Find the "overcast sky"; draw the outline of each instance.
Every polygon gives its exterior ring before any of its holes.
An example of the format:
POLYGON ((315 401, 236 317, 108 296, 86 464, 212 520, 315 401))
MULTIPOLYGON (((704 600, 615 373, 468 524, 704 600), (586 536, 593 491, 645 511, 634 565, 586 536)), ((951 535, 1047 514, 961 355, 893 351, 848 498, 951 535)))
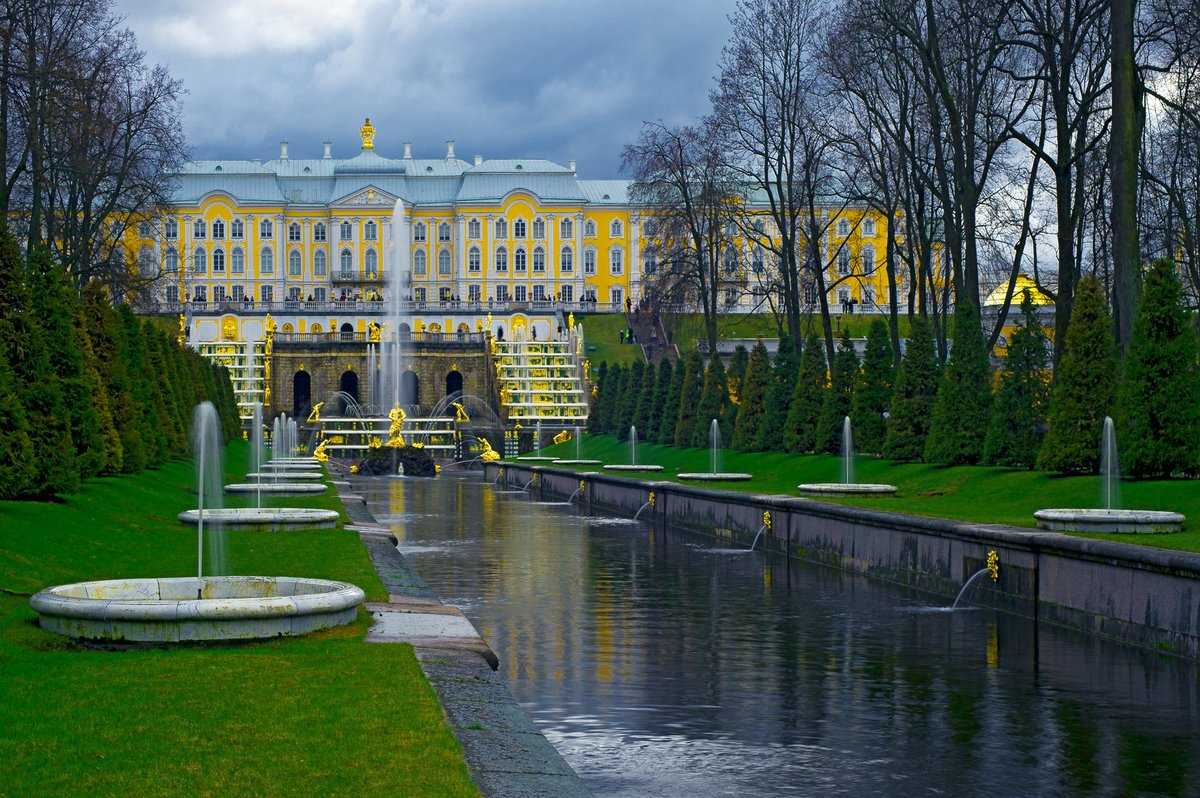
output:
POLYGON ((444 157, 446 139, 455 138, 458 157, 542 157, 561 162, 576 158, 582 178, 618 177, 621 150, 646 119, 684 122, 704 113, 715 67, 728 30, 726 16, 733 0, 693 0, 671 4, 654 0, 391 0, 117 0, 117 9, 136 34, 150 61, 165 64, 185 84, 184 123, 193 158, 276 158, 279 140, 289 140, 292 158, 320 157, 322 140, 333 140, 334 157, 348 157, 359 152, 358 129, 364 116, 370 116, 377 129, 376 148, 381 155, 400 157, 404 141, 412 141, 416 157, 444 157))

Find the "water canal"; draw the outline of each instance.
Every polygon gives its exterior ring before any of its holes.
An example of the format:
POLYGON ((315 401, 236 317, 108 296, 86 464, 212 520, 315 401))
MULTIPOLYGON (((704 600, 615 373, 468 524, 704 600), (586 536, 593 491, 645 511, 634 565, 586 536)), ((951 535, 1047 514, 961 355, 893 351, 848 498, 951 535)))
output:
POLYGON ((365 480, 360 483, 378 520, 391 524, 411 565, 446 602, 462 607, 497 653, 513 692, 548 738, 599 796, 724 796, 827 795, 918 796, 1200 795, 1200 717, 1194 665, 987 610, 929 611, 940 599, 834 570, 760 553, 736 553, 703 536, 654 530, 619 519, 583 517, 571 506, 535 503, 522 494, 499 493, 476 479, 444 477, 436 480, 365 480))

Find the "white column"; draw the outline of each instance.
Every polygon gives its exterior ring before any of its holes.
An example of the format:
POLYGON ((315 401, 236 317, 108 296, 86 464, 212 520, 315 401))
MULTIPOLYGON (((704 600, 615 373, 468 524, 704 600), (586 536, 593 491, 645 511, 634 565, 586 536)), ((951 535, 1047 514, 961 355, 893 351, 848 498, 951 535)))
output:
POLYGON ((546 226, 547 234, 545 239, 547 274, 549 281, 547 288, 548 298, 552 301, 559 288, 557 233, 556 227, 557 219, 555 214, 551 213, 546 215, 546 226))
POLYGON ((467 293, 465 284, 466 270, 465 256, 466 250, 466 243, 465 216, 459 212, 455 217, 455 233, 454 250, 455 261, 457 265, 455 285, 453 289, 453 294, 463 298, 467 293))
POLYGON ((630 221, 630 242, 629 249, 630 253, 629 276, 629 296, 631 301, 635 306, 640 296, 641 270, 640 245, 640 214, 632 213, 630 221))
POLYGON ((484 232, 486 259, 482 267, 482 273, 487 276, 481 288, 481 299, 486 305, 487 293, 493 290, 492 284, 498 277, 494 271, 495 244, 494 235, 494 228, 495 214, 488 214, 486 218, 486 228, 484 232))
POLYGON ((575 301, 580 301, 584 295, 585 287, 583 238, 584 230, 584 218, 582 212, 577 212, 574 217, 574 260, 573 264, 576 284, 575 301))

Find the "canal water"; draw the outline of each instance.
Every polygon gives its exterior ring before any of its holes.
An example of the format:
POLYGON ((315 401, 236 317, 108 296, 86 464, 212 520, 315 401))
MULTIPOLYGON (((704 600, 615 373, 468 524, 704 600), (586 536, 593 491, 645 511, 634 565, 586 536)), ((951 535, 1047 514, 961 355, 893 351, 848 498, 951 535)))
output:
POLYGON ((410 564, 446 602, 461 607, 497 653, 511 690, 546 736, 599 796, 757 796, 802 795, 906 796, 1200 796, 1200 721, 1196 670, 1191 664, 987 610, 939 611, 948 601, 845 573, 764 553, 743 553, 699 535, 660 531, 612 517, 582 517, 574 507, 534 502, 519 493, 500 493, 473 478, 363 480, 370 508, 381 521, 391 525, 410 564))

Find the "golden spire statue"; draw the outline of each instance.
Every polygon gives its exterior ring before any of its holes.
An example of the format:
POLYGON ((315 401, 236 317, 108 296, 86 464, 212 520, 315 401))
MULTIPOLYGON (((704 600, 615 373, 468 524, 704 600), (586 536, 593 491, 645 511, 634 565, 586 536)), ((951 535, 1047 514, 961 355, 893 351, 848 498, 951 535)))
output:
POLYGON ((389 437, 386 443, 387 447, 400 448, 406 446, 401 434, 403 423, 406 417, 404 411, 398 403, 389 412, 388 416, 391 422, 388 431, 389 437))
POLYGON ((368 116, 360 128, 361 146, 363 150, 373 150, 374 146, 375 128, 372 124, 368 116))
POLYGON ((305 424, 318 424, 320 421, 320 411, 324 403, 323 401, 317 403, 313 406, 309 415, 306 420, 305 424))

